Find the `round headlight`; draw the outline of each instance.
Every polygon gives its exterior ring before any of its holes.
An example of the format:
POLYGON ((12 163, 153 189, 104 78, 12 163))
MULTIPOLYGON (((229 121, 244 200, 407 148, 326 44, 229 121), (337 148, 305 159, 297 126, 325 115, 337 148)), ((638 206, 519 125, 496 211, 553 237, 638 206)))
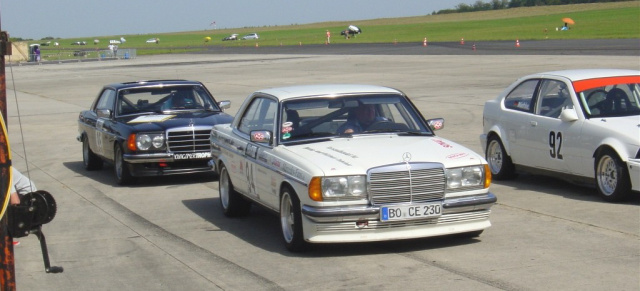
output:
POLYGON ((152 143, 152 140, 150 136, 146 134, 140 134, 142 135, 138 135, 136 145, 138 149, 143 150, 147 150, 151 147, 152 143))
POLYGON ((153 141, 152 142, 154 147, 157 148, 162 148, 164 144, 164 136, 162 135, 158 135, 153 137, 153 141))

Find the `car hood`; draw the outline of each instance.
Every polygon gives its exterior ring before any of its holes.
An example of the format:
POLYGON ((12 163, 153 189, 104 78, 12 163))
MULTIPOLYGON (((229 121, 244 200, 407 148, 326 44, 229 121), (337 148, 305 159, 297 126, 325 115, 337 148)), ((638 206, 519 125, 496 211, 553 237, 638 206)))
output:
POLYGON ((636 116, 615 117, 601 118, 592 118, 589 123, 593 126, 598 128, 604 132, 607 132, 607 136, 612 136, 623 137, 628 143, 636 145, 640 145, 640 118, 637 114, 636 116))
POLYGON ((119 121, 133 127, 138 131, 162 131, 171 128, 190 126, 212 126, 218 124, 230 123, 232 119, 231 116, 223 112, 211 112, 199 111, 197 112, 189 112, 166 114, 142 115, 122 117, 118 119, 119 121))
POLYGON ((438 137, 386 135, 378 135, 376 136, 362 136, 350 138, 339 138, 328 141, 290 146, 286 146, 286 150, 297 156, 302 162, 308 165, 315 165, 327 175, 365 174, 368 169, 379 166, 409 162, 411 163, 428 162, 442 163, 446 168, 468 165, 477 165, 485 162, 481 156, 467 148, 451 141, 438 137))

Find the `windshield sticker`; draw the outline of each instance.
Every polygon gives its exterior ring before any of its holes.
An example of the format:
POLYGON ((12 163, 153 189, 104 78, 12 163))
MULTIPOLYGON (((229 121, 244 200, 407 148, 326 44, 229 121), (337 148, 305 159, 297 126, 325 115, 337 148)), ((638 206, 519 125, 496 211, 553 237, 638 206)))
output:
POLYGON ((129 123, 136 123, 155 122, 161 122, 172 118, 176 116, 177 115, 148 115, 144 116, 140 116, 128 122, 129 123))
POLYGON ((290 132, 294 129, 292 127, 293 123, 291 122, 286 122, 282 124, 282 126, 281 133, 283 134, 282 137, 282 139, 289 139, 291 136, 290 132))

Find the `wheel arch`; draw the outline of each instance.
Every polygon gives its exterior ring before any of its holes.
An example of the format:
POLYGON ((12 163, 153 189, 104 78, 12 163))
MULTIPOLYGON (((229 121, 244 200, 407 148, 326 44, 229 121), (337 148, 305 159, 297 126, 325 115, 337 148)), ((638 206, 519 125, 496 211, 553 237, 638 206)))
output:
MULTIPOLYGON (((501 128, 497 126, 494 126, 488 131, 487 136, 487 142, 493 137, 497 137, 502 144, 506 153, 509 157, 511 156, 510 145, 507 139, 504 138, 505 135, 501 128)), ((483 145, 483 147, 486 155, 486 152, 488 144, 483 145)))
POLYGON ((630 156, 626 153, 624 145, 620 141, 610 138, 606 138, 608 139, 603 140, 596 149, 593 153, 592 157, 595 159, 606 150, 610 150, 615 153, 622 162, 626 164, 630 156), (626 154, 620 154, 624 152, 626 154))

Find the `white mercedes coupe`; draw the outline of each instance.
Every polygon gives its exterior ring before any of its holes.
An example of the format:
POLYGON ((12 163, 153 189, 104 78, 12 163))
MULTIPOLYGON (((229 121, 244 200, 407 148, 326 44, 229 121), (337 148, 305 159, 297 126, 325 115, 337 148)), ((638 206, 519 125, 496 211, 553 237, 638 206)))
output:
POLYGON ((435 135, 433 131, 444 126, 444 119, 425 120, 408 98, 400 91, 385 86, 343 85, 313 85, 266 89, 252 93, 242 105, 231 124, 213 126, 211 134, 212 165, 219 174, 219 194, 222 211, 229 217, 247 215, 252 204, 263 206, 278 215, 285 244, 290 251, 299 251, 314 243, 362 242, 407 239, 454 234, 475 238, 491 225, 489 220, 490 208, 498 199, 489 190, 491 175, 486 161, 482 156, 458 144, 435 135))

